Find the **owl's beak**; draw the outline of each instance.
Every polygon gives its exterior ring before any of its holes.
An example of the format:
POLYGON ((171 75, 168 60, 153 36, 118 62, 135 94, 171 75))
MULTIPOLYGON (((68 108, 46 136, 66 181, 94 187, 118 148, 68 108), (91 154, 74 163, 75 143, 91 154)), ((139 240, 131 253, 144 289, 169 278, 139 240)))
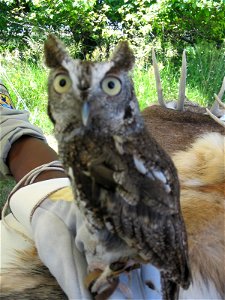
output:
POLYGON ((88 102, 84 102, 82 109, 82 113, 81 111, 82 117, 82 121, 84 126, 86 127, 88 122, 90 111, 90 106, 88 102))

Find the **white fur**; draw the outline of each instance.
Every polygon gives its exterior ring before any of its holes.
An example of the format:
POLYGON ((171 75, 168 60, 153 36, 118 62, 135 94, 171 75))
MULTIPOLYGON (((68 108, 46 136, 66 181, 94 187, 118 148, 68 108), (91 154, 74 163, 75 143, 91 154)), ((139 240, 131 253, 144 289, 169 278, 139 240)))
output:
POLYGON ((184 290, 182 289, 180 290, 179 299, 182 300, 191 300, 193 299, 204 300, 208 299, 213 300, 222 300, 221 296, 218 293, 216 289, 214 284, 211 282, 206 282, 199 276, 198 278, 194 278, 193 280, 193 284, 190 286, 188 290, 184 290))

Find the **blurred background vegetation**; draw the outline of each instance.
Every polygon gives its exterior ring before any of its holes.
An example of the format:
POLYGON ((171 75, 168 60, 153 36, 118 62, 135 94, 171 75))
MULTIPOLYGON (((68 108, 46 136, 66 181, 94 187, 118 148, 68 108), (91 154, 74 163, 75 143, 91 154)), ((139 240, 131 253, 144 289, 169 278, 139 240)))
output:
MULTIPOLYGON (((157 100, 151 57, 151 49, 155 48, 160 69, 165 98, 168 100, 177 99, 182 50, 186 48, 188 67, 187 90, 187 98, 202 105, 208 106, 212 104, 214 93, 218 93, 225 71, 225 0, 97 0, 0 0, 0 77, 7 86, 17 108, 30 110, 30 121, 42 128, 45 134, 52 134, 52 126, 46 114, 47 95, 46 91, 47 73, 43 58, 43 45, 48 33, 54 33, 64 41, 73 57, 83 59, 103 60, 108 58, 115 45, 122 39, 129 39, 136 56, 136 65, 133 74, 137 95, 142 109, 157 100)), ((12 181, 0 181, 0 200, 12 186, 12 181)))
POLYGON ((189 99, 206 106, 212 103, 214 93, 218 93, 225 71, 225 0, 177 0, 75 0, 0 0, 0 76, 9 88, 12 98, 19 109, 27 108, 31 114, 31 121, 39 126, 47 133, 52 132, 52 127, 46 115, 47 96, 46 91, 47 72, 43 60, 43 45, 48 33, 54 33, 62 39, 74 57, 82 59, 107 59, 115 45, 121 39, 128 39, 134 49, 137 63, 133 74, 137 93, 141 108, 148 106, 157 100, 151 58, 151 48, 155 47, 160 69, 165 97, 168 101, 177 97, 179 76, 182 50, 186 48, 188 65, 187 94, 189 99))

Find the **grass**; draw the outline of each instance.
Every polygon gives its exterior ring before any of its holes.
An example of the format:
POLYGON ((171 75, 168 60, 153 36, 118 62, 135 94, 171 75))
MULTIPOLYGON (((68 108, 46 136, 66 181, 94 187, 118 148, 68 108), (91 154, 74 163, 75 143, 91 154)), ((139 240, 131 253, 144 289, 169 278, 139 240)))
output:
POLYGON ((28 63, 19 59, 11 57, 4 57, 1 61, 0 76, 9 90, 10 94, 12 98, 13 102, 18 109, 27 109, 30 113, 30 121, 34 124, 41 128, 47 134, 52 133, 53 127, 47 115, 47 75, 48 71, 40 61, 36 64, 32 63, 28 63), (20 99, 21 96, 22 102, 20 99))
MULTIPOLYGON (((187 65, 187 75, 186 96, 192 101, 197 103, 202 106, 211 106, 214 100, 214 94, 219 92, 225 73, 225 53, 224 48, 218 49, 212 45, 206 44, 200 44, 186 49, 187 65)), ((177 99, 178 95, 178 86, 180 78, 181 54, 179 58, 179 63, 177 63, 178 59, 175 60, 177 64, 174 64, 174 57, 169 57, 166 61, 164 58, 164 64, 159 63, 160 75, 162 83, 163 92, 165 100, 169 101, 177 99)), ((155 86, 155 81, 152 66, 148 66, 145 71, 137 68, 134 73, 134 80, 138 97, 139 98, 141 109, 156 101, 157 97, 155 86)))
MULTIPOLYGON (((42 128, 45 134, 51 134, 53 128, 51 123, 48 118, 46 110, 47 104, 47 77, 48 71, 40 60, 36 64, 28 62, 15 55, 0 55, 1 62, 0 77, 1 79, 1 70, 5 71, 5 73, 10 80, 13 86, 8 85, 13 101, 17 104, 20 109, 28 108, 30 112, 30 118, 31 122, 42 128), (18 104, 17 96, 11 86, 18 92, 24 101, 18 104)), ((212 103, 214 93, 218 93, 225 71, 225 62, 224 51, 216 49, 210 45, 199 45, 194 48, 187 48, 188 75, 187 78, 187 97, 191 100, 200 104, 206 106, 212 103)), ((157 101, 157 96, 154 75, 152 67, 148 61, 148 68, 142 69, 138 69, 138 61, 133 73, 133 79, 138 100, 142 109, 157 101)), ((178 93, 178 87, 180 72, 180 66, 173 65, 171 57, 167 59, 164 65, 159 64, 164 96, 167 101, 177 99, 178 93)))
MULTIPOLYGON (((27 108, 30 112, 30 121, 41 128, 45 134, 52 134, 53 127, 47 115, 46 106, 47 108, 47 78, 48 70, 44 67, 43 63, 39 61, 35 64, 22 59, 16 54, 9 54, 0 55, 1 66, 0 64, 0 78, 3 79, 9 89, 11 97, 19 109, 27 108), (24 101, 18 101, 17 94, 18 93, 24 101), (10 83, 5 79, 9 77, 10 83)), ((203 106, 207 106, 212 103, 214 93, 218 93, 225 71, 225 62, 224 51, 216 49, 212 46, 208 45, 198 45, 194 48, 187 48, 187 54, 188 70, 186 95, 190 100, 198 103, 203 106)), ((152 67, 148 61, 145 68, 140 69, 137 65, 133 72, 133 77, 137 98, 142 109, 157 101, 157 96, 154 75, 152 67)), ((178 87, 180 72, 180 67, 172 63, 170 59, 166 60, 164 58, 165 63, 159 65, 164 97, 167 101, 177 99, 178 93, 178 87)), ((13 185, 12 181, 0 181, 0 201, 4 201, 6 195, 13 185)))
POLYGON ((214 101, 214 93, 218 93, 222 83, 223 78, 225 75, 225 49, 216 49, 213 45, 201 44, 193 48, 188 49, 189 57, 188 80, 190 89, 198 92, 201 96, 199 103, 204 106, 214 101))
POLYGON ((14 180, 13 180, 9 178, 5 178, 5 179, 0 180, 0 208, 3 207, 4 204, 7 199, 7 197, 10 192, 14 186, 15 184, 14 180))

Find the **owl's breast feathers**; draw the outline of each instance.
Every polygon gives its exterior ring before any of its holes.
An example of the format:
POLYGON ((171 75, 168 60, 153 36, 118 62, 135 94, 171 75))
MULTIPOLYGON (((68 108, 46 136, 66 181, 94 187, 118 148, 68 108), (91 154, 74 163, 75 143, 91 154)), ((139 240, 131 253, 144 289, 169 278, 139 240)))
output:
POLYGON ((91 225, 99 230, 105 228, 111 235, 117 236, 130 247, 136 249, 142 260, 153 263, 157 267, 165 271, 184 287, 189 282, 186 238, 186 234, 179 202, 179 183, 176 170, 168 155, 163 151, 149 134, 143 132, 135 136, 123 137, 112 137, 97 138, 92 135, 83 137, 65 146, 63 153, 68 152, 66 165, 72 169, 76 187, 75 186, 76 200, 91 225))

